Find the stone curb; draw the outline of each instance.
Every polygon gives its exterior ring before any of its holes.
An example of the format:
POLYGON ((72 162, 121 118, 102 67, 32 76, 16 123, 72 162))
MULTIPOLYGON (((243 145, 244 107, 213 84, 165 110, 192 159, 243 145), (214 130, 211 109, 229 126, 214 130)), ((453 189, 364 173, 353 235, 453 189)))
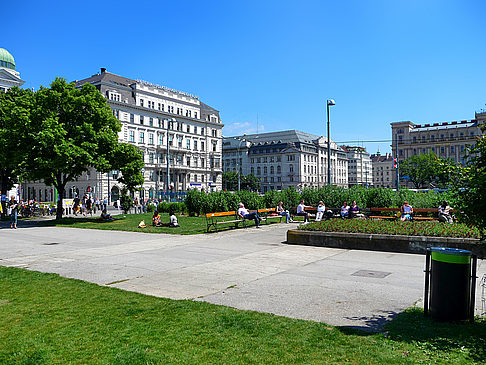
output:
POLYGON ((287 243, 292 244, 345 249, 378 251, 404 253, 425 254, 428 247, 446 247, 462 249, 471 251, 481 259, 486 258, 486 245, 478 239, 417 236, 390 235, 334 232, 323 232, 296 230, 287 230, 287 243))

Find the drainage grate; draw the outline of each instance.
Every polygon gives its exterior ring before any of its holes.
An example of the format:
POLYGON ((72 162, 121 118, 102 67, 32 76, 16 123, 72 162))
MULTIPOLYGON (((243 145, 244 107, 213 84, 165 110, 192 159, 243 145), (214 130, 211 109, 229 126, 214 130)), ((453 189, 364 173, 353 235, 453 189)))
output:
POLYGON ((375 271, 369 270, 360 270, 350 275, 354 276, 367 277, 378 278, 384 278, 392 273, 390 272, 375 271))

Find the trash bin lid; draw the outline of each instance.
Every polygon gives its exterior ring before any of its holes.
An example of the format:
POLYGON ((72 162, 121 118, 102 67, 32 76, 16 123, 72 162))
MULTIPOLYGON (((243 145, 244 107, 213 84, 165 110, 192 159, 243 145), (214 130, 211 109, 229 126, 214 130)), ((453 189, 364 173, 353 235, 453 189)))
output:
POLYGON ((453 248, 441 247, 433 247, 429 249, 432 253, 432 260, 448 263, 465 264, 469 264, 473 252, 466 250, 453 248))

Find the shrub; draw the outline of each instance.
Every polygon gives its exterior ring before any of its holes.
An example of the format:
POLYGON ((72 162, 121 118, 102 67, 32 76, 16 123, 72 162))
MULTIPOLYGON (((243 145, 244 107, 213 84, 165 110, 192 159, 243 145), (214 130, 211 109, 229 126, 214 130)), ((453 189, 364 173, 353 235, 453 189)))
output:
POLYGON ((150 213, 154 212, 155 208, 153 204, 148 204, 146 207, 146 212, 150 213))

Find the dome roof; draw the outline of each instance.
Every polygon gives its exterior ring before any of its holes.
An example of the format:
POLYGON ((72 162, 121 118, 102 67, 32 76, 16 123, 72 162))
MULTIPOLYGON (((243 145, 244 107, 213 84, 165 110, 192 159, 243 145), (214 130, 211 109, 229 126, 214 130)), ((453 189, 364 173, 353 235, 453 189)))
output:
POLYGON ((13 57, 6 49, 0 48, 0 67, 10 68, 11 69, 15 70, 15 61, 13 57))

